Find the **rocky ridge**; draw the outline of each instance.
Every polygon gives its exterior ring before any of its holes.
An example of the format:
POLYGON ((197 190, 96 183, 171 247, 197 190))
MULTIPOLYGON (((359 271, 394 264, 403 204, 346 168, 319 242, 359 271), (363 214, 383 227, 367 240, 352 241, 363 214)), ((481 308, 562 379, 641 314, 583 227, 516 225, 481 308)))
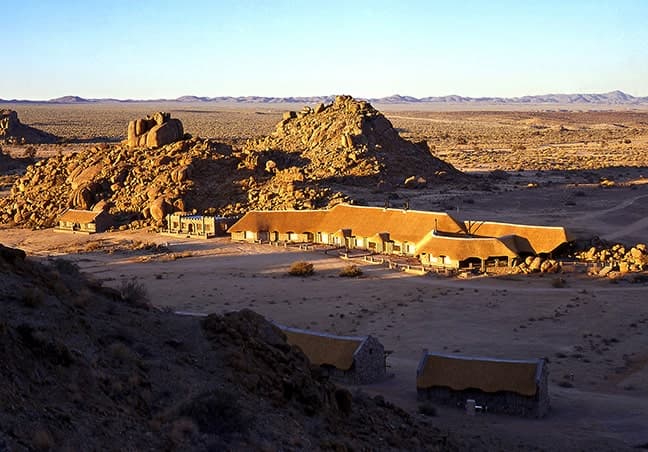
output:
POLYGON ((35 128, 21 123, 19 119, 16 111, 3 109, 5 110, 0 110, 0 141, 12 144, 46 144, 59 142, 59 138, 53 135, 35 128))
POLYGON ((319 373, 299 350, 288 345, 281 331, 251 310, 207 317, 203 320, 158 311, 147 305, 144 292, 137 296, 125 289, 119 291, 103 288, 99 283, 87 280, 74 264, 62 259, 34 262, 21 251, 0 245, 0 266, 3 282, 0 286, 0 406, 0 450, 100 450, 108 448, 138 450, 449 450, 502 447, 492 440, 468 437, 464 440, 439 431, 427 419, 410 415, 379 397, 373 398, 337 387, 319 373))
POLYGON ((54 227, 59 216, 68 208, 93 209, 99 203, 116 217, 119 224, 136 228, 148 225, 161 225, 166 214, 175 211, 188 211, 224 215, 237 215, 251 209, 297 209, 326 207, 348 199, 340 190, 347 184, 390 190, 396 185, 416 187, 449 182, 465 177, 451 166, 433 157, 425 145, 412 143, 402 139, 386 118, 366 103, 341 95, 330 105, 287 114, 270 137, 249 142, 240 150, 212 140, 193 138, 145 149, 139 147, 142 142, 148 147, 148 128, 131 123, 137 146, 127 144, 103 145, 73 154, 56 156, 34 163, 13 185, 10 195, 0 200, 0 224, 37 228, 54 227))

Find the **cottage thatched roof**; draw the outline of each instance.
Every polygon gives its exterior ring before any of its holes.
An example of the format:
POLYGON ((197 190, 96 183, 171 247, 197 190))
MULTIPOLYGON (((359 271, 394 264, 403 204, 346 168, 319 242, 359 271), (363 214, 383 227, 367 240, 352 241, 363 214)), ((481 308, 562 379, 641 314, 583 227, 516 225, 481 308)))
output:
POLYGON ((69 209, 60 216, 59 221, 71 222, 75 223, 84 224, 91 223, 95 221, 97 217, 104 213, 104 211, 77 210, 74 209, 69 209))
POLYGON ((279 326, 287 337, 287 342, 300 348, 313 364, 318 365, 329 365, 341 370, 348 370, 353 366, 355 352, 363 345, 367 338, 366 336, 357 337, 353 336, 338 336, 281 326, 279 326))
POLYGON ((572 240, 572 239, 564 227, 557 227, 526 225, 503 223, 470 221, 472 222, 466 222, 466 226, 471 228, 470 233, 482 237, 501 237, 514 235, 525 239, 531 248, 532 254, 549 253, 553 251, 561 245, 572 240))
POLYGON ((358 206, 340 204, 328 210, 311 210, 297 211, 293 210, 279 211, 252 211, 247 213, 237 222, 228 229, 233 232, 246 231, 265 231, 292 232, 300 233, 305 232, 324 232, 332 234, 344 229, 350 229, 353 236, 364 237, 371 237, 380 231, 388 231, 392 240, 416 243, 427 233, 435 228, 447 232, 456 233, 464 231, 464 226, 446 213, 429 212, 358 206))
POLYGON ((534 226, 489 222, 459 222, 446 212, 430 212, 340 204, 328 210, 251 211, 229 228, 230 232, 252 231, 310 233, 322 232, 343 237, 351 236, 412 243, 416 245, 416 253, 427 253, 435 255, 444 255, 459 261, 472 257, 485 259, 489 257, 500 256, 514 257, 522 253, 538 254, 551 252, 571 239, 563 227, 534 226))
POLYGON ((506 243, 497 238, 489 237, 483 237, 477 238, 473 237, 456 235, 449 236, 432 231, 422 240, 416 246, 417 253, 426 253, 437 256, 443 255, 457 261, 462 261, 474 257, 484 259, 497 256, 515 257, 519 254, 514 243, 506 243))
POLYGON ((491 393, 502 391, 508 391, 527 396, 535 396, 540 380, 544 360, 505 360, 488 358, 464 357, 460 356, 424 353, 417 371, 417 388, 422 389, 434 387, 447 387, 453 390, 475 389, 491 393))
POLYGON ((319 231, 318 226, 329 211, 327 210, 279 210, 277 211, 252 211, 248 212, 240 219, 229 228, 229 232, 253 231, 258 232, 269 232, 276 231, 282 233, 292 232, 297 233, 311 232, 313 233, 319 231))

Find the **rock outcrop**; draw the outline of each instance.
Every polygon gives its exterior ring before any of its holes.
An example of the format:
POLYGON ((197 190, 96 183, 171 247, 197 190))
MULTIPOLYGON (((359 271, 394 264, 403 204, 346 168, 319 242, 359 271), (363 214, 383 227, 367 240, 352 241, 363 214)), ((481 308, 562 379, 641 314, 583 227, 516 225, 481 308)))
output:
POLYGON ((367 102, 356 100, 349 96, 337 96, 331 105, 320 104, 314 108, 306 107, 301 112, 286 112, 282 120, 277 124, 275 132, 265 138, 248 141, 243 152, 248 154, 250 165, 265 169, 269 160, 273 160, 273 168, 279 171, 300 161, 305 180, 329 180, 341 183, 376 187, 377 183, 415 188, 461 178, 461 173, 449 164, 433 156, 426 143, 413 143, 402 138, 386 117, 367 102), (415 183, 405 182, 413 176, 415 183), (282 161, 276 160, 279 155, 282 161))
POLYGON ((12 144, 49 144, 58 142, 59 138, 51 134, 27 125, 21 123, 15 110, 0 110, 0 141, 12 144))
POLYGON ((128 129, 127 145, 132 148, 142 147, 151 148, 161 147, 179 140, 183 139, 184 135, 183 125, 180 120, 171 118, 169 113, 163 112, 157 112, 144 119, 137 119, 129 122, 128 129))
POLYGON ((648 248, 645 244, 639 243, 630 248, 618 243, 610 246, 603 245, 592 247, 587 250, 576 253, 576 258, 582 261, 600 264, 602 268, 596 272, 601 276, 608 276, 620 273, 623 274, 628 273, 639 272, 648 270, 648 248))
POLYGON ((367 103, 340 95, 332 104, 306 108, 300 113, 288 112, 272 135, 264 139, 249 141, 240 151, 212 140, 190 139, 175 141, 182 136, 181 123, 160 112, 149 119, 132 121, 129 126, 129 141, 120 145, 102 145, 75 154, 59 155, 34 163, 13 185, 10 195, 0 200, 0 224, 42 228, 54 226, 59 216, 68 208, 91 209, 97 202, 105 202, 117 223, 123 226, 138 227, 161 224, 167 214, 176 211, 193 211, 224 215, 237 215, 251 209, 310 209, 328 207, 349 199, 343 192, 344 185, 362 186, 373 189, 390 190, 396 186, 416 188, 460 180, 466 177, 451 166, 432 156, 426 146, 412 143, 401 138, 386 118, 367 103), (148 147, 145 153, 139 147, 148 147))

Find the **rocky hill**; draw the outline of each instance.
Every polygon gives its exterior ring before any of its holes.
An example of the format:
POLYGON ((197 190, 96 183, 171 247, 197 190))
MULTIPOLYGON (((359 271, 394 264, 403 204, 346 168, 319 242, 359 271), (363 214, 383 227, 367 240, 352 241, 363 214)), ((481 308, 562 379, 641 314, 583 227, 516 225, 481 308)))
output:
POLYGON ((72 263, 61 259, 40 263, 29 260, 23 251, 0 246, 0 381, 0 450, 22 451, 33 450, 436 450, 501 447, 485 438, 462 440, 441 432, 422 417, 414 417, 380 398, 372 398, 336 387, 319 373, 299 350, 288 345, 281 331, 252 311, 207 316, 204 320, 156 311, 146 303, 145 290, 135 284, 125 284, 120 291, 106 289, 84 277, 72 263))
POLYGON ((30 126, 21 123, 16 112, 12 110, 0 110, 0 140, 12 144, 32 144, 55 143, 59 141, 58 137, 30 126))
POLYGON ((263 159, 270 170, 282 170, 288 167, 300 167, 306 180, 331 180, 341 183, 362 185, 381 183, 391 185, 402 185, 408 177, 421 178, 419 183, 433 183, 459 177, 460 173, 450 165, 432 156, 426 143, 416 144, 401 138, 388 119, 367 102, 355 100, 349 96, 339 96, 329 105, 319 104, 313 109, 307 106, 300 112, 287 112, 274 133, 265 138, 248 142, 243 151, 250 155, 250 160, 263 159))
MULTIPOLYGON (((412 143, 401 138, 386 118, 367 103, 343 95, 332 103, 298 113, 288 113, 270 137, 248 142, 242 150, 206 139, 186 139, 157 147, 150 147, 150 136, 160 125, 149 129, 142 127, 138 136, 137 120, 131 124, 132 136, 128 143, 100 146, 73 154, 55 156, 30 166, 12 187, 10 195, 0 199, 0 224, 42 228, 55 226, 59 216, 68 208, 90 209, 101 203, 115 216, 119 224, 134 227, 160 223, 168 212, 189 211, 234 215, 253 209, 322 208, 347 199, 343 192, 345 184, 389 190, 396 186, 417 187, 460 180, 466 177, 450 165, 432 156, 426 145, 412 143)), ((180 138, 182 127, 180 123, 175 129, 181 131, 172 138, 180 138)))

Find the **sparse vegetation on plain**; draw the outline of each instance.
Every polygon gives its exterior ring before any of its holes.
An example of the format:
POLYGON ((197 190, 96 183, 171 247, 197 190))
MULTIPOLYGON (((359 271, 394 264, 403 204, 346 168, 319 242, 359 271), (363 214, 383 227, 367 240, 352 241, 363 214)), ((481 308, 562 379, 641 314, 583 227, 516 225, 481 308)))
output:
POLYGON ((149 299, 148 292, 145 286, 135 278, 123 280, 120 286, 119 292, 122 300, 131 304, 138 305, 148 304, 149 299))
POLYGON ((346 266, 340 271, 339 276, 342 277, 358 277, 362 275, 363 273, 362 269, 356 265, 350 265, 346 266))
POLYGON ((293 263, 290 267, 288 274, 292 276, 312 276, 314 273, 314 265, 311 263, 303 261, 299 261, 293 263))

